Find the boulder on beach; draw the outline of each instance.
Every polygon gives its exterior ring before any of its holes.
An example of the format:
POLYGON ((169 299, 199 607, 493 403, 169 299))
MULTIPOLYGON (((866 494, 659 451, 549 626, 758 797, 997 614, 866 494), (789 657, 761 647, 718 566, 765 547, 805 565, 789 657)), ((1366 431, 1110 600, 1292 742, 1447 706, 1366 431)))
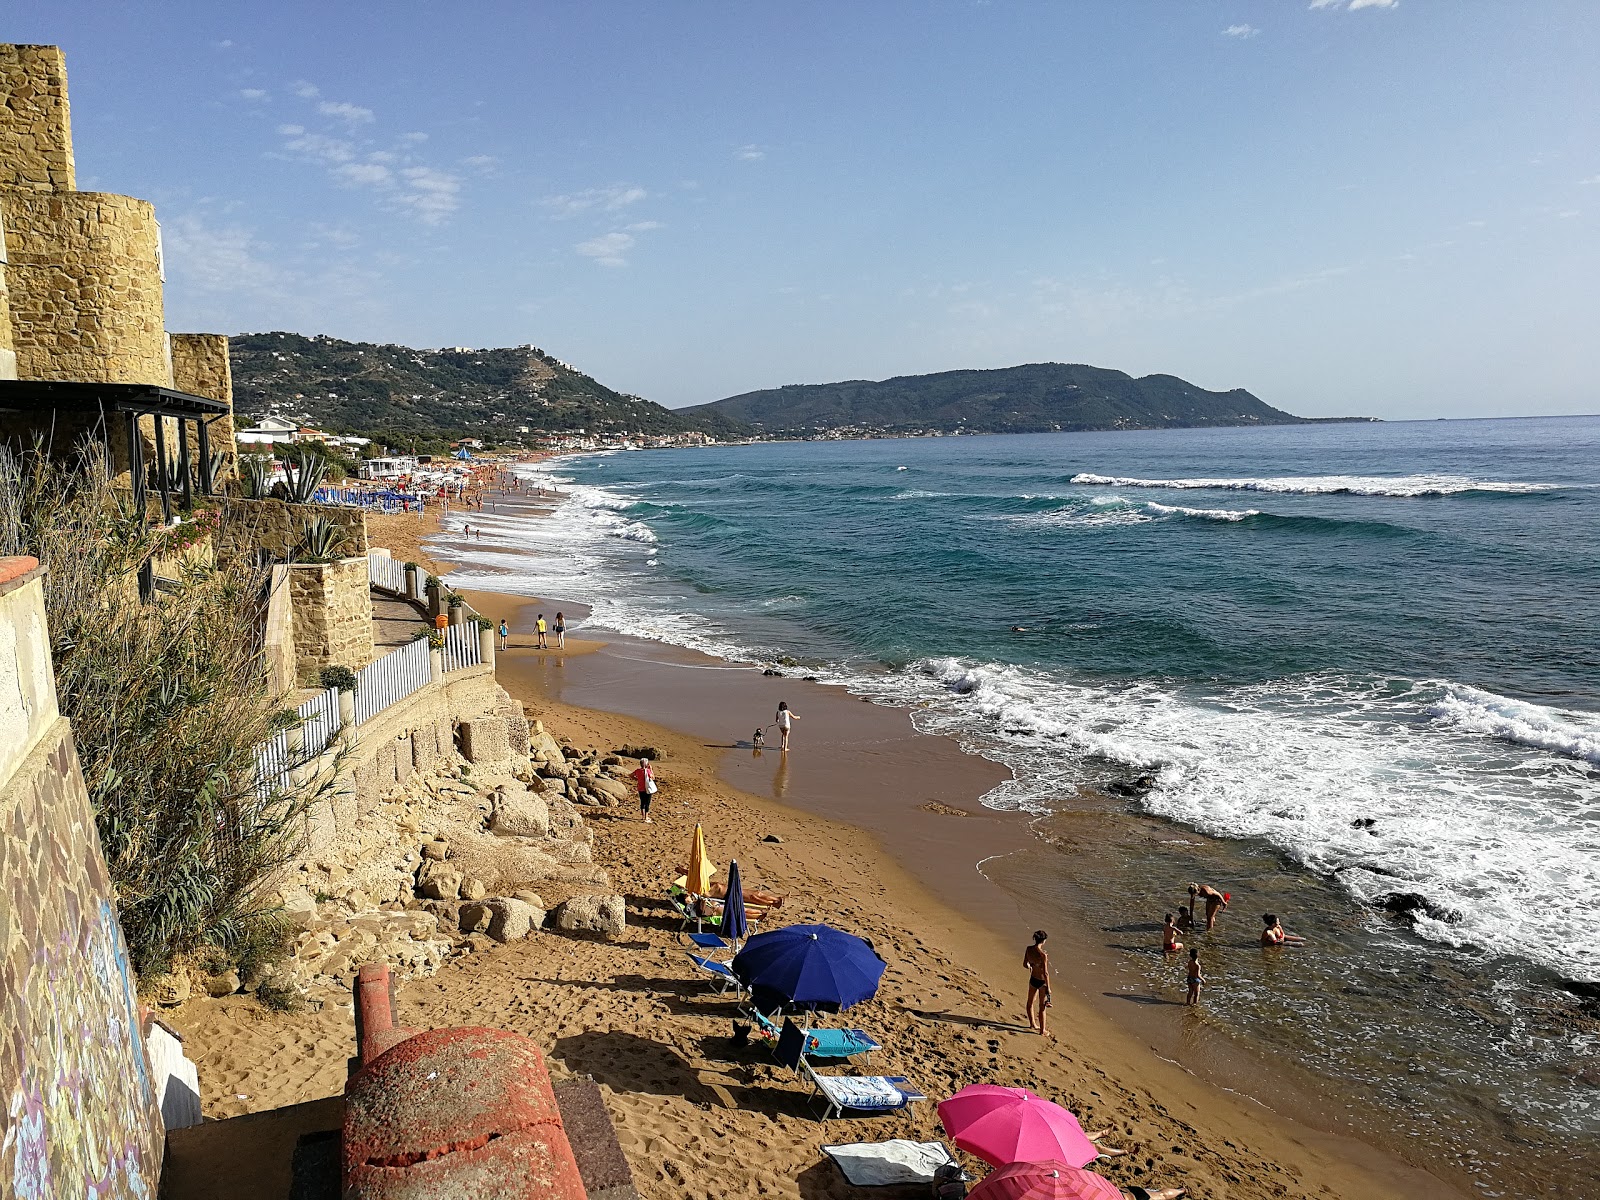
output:
POLYGON ((562 931, 591 934, 607 940, 618 940, 624 935, 626 927, 626 902, 621 895, 576 895, 562 902, 555 910, 555 926, 562 931))
POLYGON ((539 838, 546 838, 550 831, 550 818, 548 802, 541 796, 527 791, 503 791, 497 794, 488 826, 496 835, 539 838))

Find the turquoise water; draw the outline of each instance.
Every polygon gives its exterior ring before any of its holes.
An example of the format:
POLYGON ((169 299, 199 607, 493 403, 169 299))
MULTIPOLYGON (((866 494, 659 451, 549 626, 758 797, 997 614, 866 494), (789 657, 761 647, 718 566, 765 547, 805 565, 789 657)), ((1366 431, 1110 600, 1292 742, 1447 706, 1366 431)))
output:
MULTIPOLYGON (((985 800, 1070 823, 1083 785, 1150 784, 1120 804, 1132 819, 1169 821, 1177 832, 1159 851, 1129 841, 1104 887, 1079 887, 1070 902, 1107 931, 1125 927, 1128 890, 1144 877, 1183 879, 1199 865, 1298 918, 1324 948, 1264 971, 1220 945, 1217 970, 1231 985, 1211 1000, 1214 1019, 1273 1037, 1305 1065, 1368 1089, 1372 1102, 1426 1114, 1437 1151, 1498 1195, 1505 1163, 1571 1173, 1563 1139, 1595 1135, 1593 1093, 1572 1078, 1600 1049, 1596 1024, 1563 986, 1600 979, 1600 944, 1589 929, 1600 910, 1600 417, 792 444, 570 457, 543 469, 572 496, 548 521, 485 515, 488 539, 469 561, 495 574, 493 586, 592 603, 591 622, 748 661, 777 662, 876 699, 913 706, 917 723, 1008 765, 1016 777, 985 800), (1395 894, 1422 898, 1413 924, 1378 911, 1395 894), (1398 1075, 1388 1054, 1399 1043, 1412 1057, 1398 1075), (536 573, 514 552, 540 550, 536 573), (1514 1128, 1520 1150, 1492 1142, 1514 1128)), ((1009 885, 1050 902, 1052 870, 1073 879, 1074 864, 1020 867, 1009 885)), ((1161 968, 1113 940, 1133 971, 1162 989, 1161 968)))

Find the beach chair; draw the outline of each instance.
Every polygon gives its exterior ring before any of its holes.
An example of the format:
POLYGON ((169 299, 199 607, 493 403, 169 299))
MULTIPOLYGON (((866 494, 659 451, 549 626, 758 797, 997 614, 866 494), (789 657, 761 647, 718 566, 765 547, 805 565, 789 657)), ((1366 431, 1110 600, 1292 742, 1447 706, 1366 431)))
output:
POLYGON ((723 962, 688 953, 689 959, 702 971, 710 977, 709 982, 721 995, 731 989, 742 994, 742 985, 729 966, 723 962))
POLYGON ((704 918, 695 910, 692 897, 675 886, 668 891, 666 898, 673 911, 681 918, 680 932, 686 931, 692 923, 698 935, 703 932, 704 918))
POLYGON ((807 1060, 806 1037, 802 1030, 786 1019, 775 1051, 780 1062, 811 1083, 823 1105, 822 1119, 842 1115, 847 1111, 866 1113, 880 1113, 898 1110, 927 1099, 926 1095, 914 1088, 905 1077, 865 1076, 831 1076, 818 1074, 807 1060))
POLYGON ((713 933, 685 933, 681 930, 679 935, 701 950, 707 952, 711 952, 730 949, 729 943, 717 934, 713 933))
MULTIPOLYGON (((804 1039, 803 1053, 809 1058, 847 1059, 860 1055, 869 1063, 872 1052, 882 1049, 882 1044, 865 1030, 824 1028, 802 1028, 801 1033, 804 1039)), ((769 1017, 759 1012, 753 1003, 740 1010, 749 1018, 760 1035, 776 1044, 781 1035, 780 1027, 769 1017)))

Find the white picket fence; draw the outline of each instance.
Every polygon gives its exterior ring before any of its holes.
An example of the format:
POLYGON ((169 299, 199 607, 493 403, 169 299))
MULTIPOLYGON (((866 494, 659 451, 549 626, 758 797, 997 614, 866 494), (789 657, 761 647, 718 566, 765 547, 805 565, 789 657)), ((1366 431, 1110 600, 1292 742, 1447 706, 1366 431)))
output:
MULTIPOLYGON (((256 749, 257 786, 264 796, 289 785, 291 771, 322 753, 342 727, 337 689, 327 689, 298 707, 301 724, 297 730, 279 732, 256 749), (300 743, 298 751, 290 748, 295 741, 300 743)), ((389 653, 355 672, 354 725, 361 725, 430 682, 432 675, 429 640, 419 639, 389 653)), ((482 663, 480 632, 476 623, 446 627, 442 652, 443 668, 446 673, 482 663)))
POLYGON ((388 556, 369 551, 368 558, 370 584, 396 595, 405 595, 405 579, 404 564, 388 556))
POLYGON ((355 722, 358 726, 428 683, 431 677, 429 646, 426 639, 419 639, 384 656, 355 672, 357 683, 354 699, 355 722))
POLYGON ((292 768, 312 759, 321 753, 341 727, 341 716, 337 689, 327 689, 299 706, 296 711, 301 723, 297 730, 283 730, 256 748, 257 787, 265 793, 287 787, 292 768), (293 742, 300 742, 299 750, 290 749, 293 742))
POLYGON ((479 664, 482 660, 480 630, 475 621, 447 627, 444 633, 443 660, 445 672, 479 664))

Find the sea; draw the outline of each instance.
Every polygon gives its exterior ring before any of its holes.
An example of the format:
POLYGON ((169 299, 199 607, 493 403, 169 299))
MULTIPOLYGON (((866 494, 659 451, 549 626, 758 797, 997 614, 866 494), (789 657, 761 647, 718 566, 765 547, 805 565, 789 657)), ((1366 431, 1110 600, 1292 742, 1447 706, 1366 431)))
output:
MULTIPOLYGON (((1600 494, 1600 417, 1572 417, 791 443, 568 456, 519 471, 566 496, 548 518, 472 513, 486 540, 473 546, 456 584, 570 599, 590 606, 589 624, 814 677, 875 701, 909 707, 919 729, 951 735, 1012 773, 983 803, 1035 816, 1039 852, 987 869, 1019 897, 1068 909, 1100 932, 1128 992, 1169 998, 1182 980, 1152 947, 1154 926, 1129 918, 1128 892, 1143 880, 1198 876, 1237 896, 1208 970, 1207 1021, 1317 1079, 1337 1081, 1350 1122, 1388 1128, 1481 1195, 1600 1195, 1600 494), (1309 945, 1277 956, 1253 948, 1261 911, 1276 911, 1309 945)), ((1178 883, 1154 907, 1184 899, 1178 883)))

